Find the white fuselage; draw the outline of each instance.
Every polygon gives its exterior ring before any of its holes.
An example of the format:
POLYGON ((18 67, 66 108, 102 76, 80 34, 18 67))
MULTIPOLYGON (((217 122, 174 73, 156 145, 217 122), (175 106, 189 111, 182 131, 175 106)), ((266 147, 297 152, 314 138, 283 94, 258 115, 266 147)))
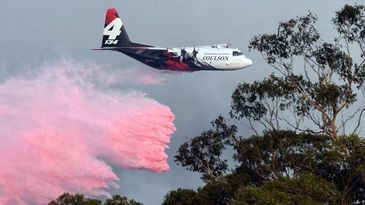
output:
POLYGON ((172 48, 168 51, 176 55, 181 56, 182 50, 185 50, 188 55, 192 57, 194 50, 197 52, 196 56, 198 61, 203 62, 218 70, 230 70, 241 69, 246 67, 252 65, 252 60, 244 56, 242 52, 237 49, 230 48, 229 49, 227 45, 223 44, 224 45, 208 46, 201 46, 181 48, 172 48))

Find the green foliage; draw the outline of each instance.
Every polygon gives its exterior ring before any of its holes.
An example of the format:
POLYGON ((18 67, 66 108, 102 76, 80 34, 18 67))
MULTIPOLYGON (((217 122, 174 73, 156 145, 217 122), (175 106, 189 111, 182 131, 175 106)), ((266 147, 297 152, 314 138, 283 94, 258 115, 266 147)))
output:
POLYGON ((107 199, 105 203, 103 204, 106 205, 144 205, 141 203, 137 202, 134 200, 128 200, 127 197, 122 196, 118 195, 114 195, 112 199, 107 199))
POLYGON ((198 195, 198 193, 190 189, 179 189, 175 191, 170 191, 165 197, 165 199, 162 205, 203 205, 203 202, 198 195))
POLYGON ((270 131, 272 132, 267 132, 262 136, 253 136, 249 138, 240 140, 235 147, 236 153, 234 157, 240 164, 240 168, 243 170, 249 170, 255 174, 250 174, 254 182, 260 184, 264 181, 281 177, 288 177, 293 174, 304 171, 310 172, 314 172, 317 158, 324 150, 329 149, 332 144, 326 136, 306 134, 305 133, 297 134, 291 131, 270 131))
MULTIPOLYGON (((339 33, 344 35, 348 35, 348 39, 351 43, 355 41, 363 44, 365 40, 365 6, 363 5, 354 5, 356 6, 348 5, 346 4, 340 11, 336 12, 336 15, 334 19, 333 17, 333 22, 336 27, 336 28, 339 33)), ((364 50, 361 51, 364 52, 364 50)))
MULTIPOLYGON (((338 127, 345 127, 350 120, 339 122, 338 116, 343 113, 358 100, 357 95, 364 88, 365 74, 365 7, 345 5, 343 9, 337 12, 333 23, 339 35, 333 43, 323 42, 315 26, 317 19, 312 13, 286 21, 280 23, 276 34, 262 34, 254 37, 251 41, 249 47, 260 52, 264 59, 274 70, 279 72, 279 77, 273 75, 262 81, 257 81, 252 84, 243 83, 238 86, 232 97, 233 98, 231 116, 251 119, 262 123, 266 129, 279 129, 279 121, 287 123, 289 127, 299 129, 299 123, 289 123, 284 116, 279 116, 279 111, 289 110, 290 105, 292 111, 310 121, 319 129, 333 140, 338 140, 338 127), (295 68, 301 63, 303 64, 303 68, 295 68), (272 81, 272 90, 268 88, 272 81), (299 59, 303 59, 300 63, 296 63, 299 59), (357 54, 359 49, 360 47, 360 55, 357 54)), ((359 123, 363 112, 356 111, 351 117, 359 123)), ((364 111, 365 107, 363 106, 358 109, 364 111)))
POLYGON ((230 184, 223 180, 219 180, 213 181, 207 183, 204 187, 200 188, 197 192, 190 189, 179 189, 174 191, 170 191, 165 197, 164 201, 161 205, 228 205, 230 202, 234 194, 234 190, 232 189, 230 184))
MULTIPOLYGON (((358 201, 365 202, 365 179, 363 176, 365 172, 365 140, 355 135, 351 136, 343 136, 335 143, 324 135, 317 135, 306 133, 297 133, 290 131, 279 130, 266 132, 261 136, 253 136, 249 138, 238 138, 233 144, 225 144, 225 146, 232 145, 235 152, 234 158, 239 165, 233 172, 225 175, 217 179, 212 179, 202 188, 198 190, 199 197, 205 204, 227 204, 235 198, 233 194, 237 190, 249 187, 278 187, 275 181, 288 183, 294 187, 296 183, 302 183, 306 182, 310 183, 317 181, 316 186, 310 185, 299 188, 305 189, 305 193, 313 193, 309 196, 311 197, 322 188, 329 191, 326 183, 330 183, 332 191, 340 192, 341 201, 347 203, 352 203, 358 201), (308 173, 312 178, 308 179, 307 175, 302 175, 302 173, 308 173), (293 176, 297 176, 297 178, 292 179, 293 176), (309 180, 304 182, 299 180, 309 180)), ((258 195, 263 194, 271 199, 271 195, 277 195, 278 199, 284 197, 282 191, 274 192, 270 193, 262 189, 254 189, 244 194, 252 194, 254 192, 258 195)), ((306 196, 290 196, 288 200, 298 200, 306 196)), ((303 198, 304 202, 308 198, 303 198)), ((326 196, 323 192, 321 195, 326 196)))
POLYGON ((230 184, 223 180, 215 180, 217 181, 212 181, 208 183, 202 188, 197 191, 199 195, 202 200, 203 204, 210 205, 228 205, 232 198, 233 198, 234 192, 230 184))
POLYGON ((199 172, 203 174, 203 179, 208 180, 215 179, 223 175, 227 170, 227 161, 222 159, 220 157, 225 148, 224 144, 230 142, 234 136, 237 130, 237 126, 233 126, 227 127, 222 116, 211 123, 216 128, 213 130, 209 130, 196 137, 180 146, 178 153, 175 157, 175 162, 185 167, 190 170, 199 172))
POLYGON ((253 187, 249 186, 238 190, 234 201, 231 205, 249 205, 247 204, 264 205, 293 204, 304 205, 339 204, 340 193, 336 189, 334 184, 315 176, 308 174, 302 174, 292 179, 286 178, 280 178, 276 180, 268 182, 259 187, 253 187))
POLYGON ((206 131, 182 145, 175 157, 176 162, 189 170, 202 173, 206 185, 194 192, 194 197, 201 200, 200 204, 231 204, 235 205, 252 204, 365 204, 365 140, 355 135, 360 125, 365 106, 356 107, 360 93, 364 94, 365 68, 365 5, 345 5, 343 9, 337 12, 332 22, 337 32, 334 42, 324 42, 316 28, 317 16, 309 12, 307 15, 280 22, 276 33, 256 35, 251 41, 249 47, 260 52, 266 62, 276 72, 263 80, 239 84, 232 95, 230 117, 235 120, 245 119, 247 127, 252 129, 255 134, 249 138, 238 135, 238 128, 234 125, 228 125, 221 115, 213 124, 213 129, 206 131), (233 159, 236 164, 236 168, 228 169, 227 154, 223 154, 223 150, 233 150, 233 159), (357 125, 349 135, 345 133, 347 123, 357 125), (258 131, 256 123, 265 128, 263 133, 258 131), (340 121, 338 116, 350 116, 340 121), (340 129, 344 131, 343 135, 338 134, 340 129), (308 130, 308 122, 313 123, 308 130))
POLYGON ((51 201, 48 205, 103 205, 101 204, 108 205, 144 205, 141 203, 137 202, 133 200, 128 200, 126 197, 118 195, 114 195, 112 199, 107 199, 103 204, 100 200, 94 199, 90 199, 81 194, 77 194, 73 195, 68 193, 64 193, 55 200, 51 201))
POLYGON ((262 184, 273 179, 295 175, 305 172, 313 174, 336 184, 338 190, 342 192, 345 201, 365 201, 365 182, 363 177, 365 160, 365 140, 355 136, 341 137, 339 141, 334 143, 325 136, 321 135, 314 135, 305 133, 297 134, 291 131, 275 131, 271 132, 267 132, 262 136, 254 136, 250 138, 240 140, 236 147, 235 159, 241 163, 238 172, 248 170, 250 170, 252 183, 258 185, 262 184))
MULTIPOLYGON (((284 59, 289 59, 294 56, 302 54, 304 50, 310 49, 317 43, 320 38, 320 36, 317 30, 314 25, 317 21, 317 17, 313 13, 308 13, 306 16, 300 17, 283 22, 279 24, 277 34, 264 34, 254 37, 250 44, 249 49, 256 49, 264 54, 266 59, 269 64, 274 64, 279 62, 284 59)), ((293 66, 289 62, 286 66, 293 66)))
POLYGON ((293 102, 296 98, 295 92, 295 87, 288 83, 284 79, 276 77, 274 74, 269 77, 261 82, 256 81, 252 84, 246 83, 241 83, 236 89, 232 95, 232 109, 230 113, 232 118, 233 117, 237 119, 247 118, 251 118, 256 121, 260 120, 269 112, 269 108, 265 106, 265 102, 269 100, 272 101, 279 97, 283 98, 278 106, 281 111, 287 109, 293 102))
POLYGON ((77 194, 73 195, 68 193, 64 193, 55 200, 52 201, 48 204, 51 205, 102 205, 102 202, 99 200, 86 198, 85 196, 81 194, 77 194))

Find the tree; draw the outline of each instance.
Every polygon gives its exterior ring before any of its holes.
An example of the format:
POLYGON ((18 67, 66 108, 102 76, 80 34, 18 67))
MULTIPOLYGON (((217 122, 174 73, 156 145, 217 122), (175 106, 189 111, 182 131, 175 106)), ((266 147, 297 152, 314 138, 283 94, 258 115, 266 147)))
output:
POLYGON ((170 191, 165 197, 165 199, 162 205, 202 205, 202 201, 198 195, 198 193, 190 189, 179 189, 175 191, 170 191))
POLYGON ((365 69, 365 7, 361 5, 351 6, 346 4, 343 9, 337 12, 332 21, 337 33, 335 40, 331 43, 322 41, 315 25, 317 18, 314 14, 310 13, 305 16, 292 19, 280 23, 276 34, 264 34, 256 36, 251 40, 249 48, 260 52, 264 59, 279 75, 274 74, 262 81, 257 81, 252 84, 244 83, 240 84, 233 94, 232 109, 231 116, 237 119, 248 118, 251 126, 253 121, 261 122, 267 129, 280 129, 281 122, 297 130, 306 131, 300 125, 303 119, 311 120, 320 132, 326 134, 334 141, 339 139, 339 129, 346 135, 346 124, 350 121, 356 119, 356 125, 351 133, 357 133, 365 107, 360 105, 352 114, 350 108, 358 99, 358 94, 364 91, 365 69), (281 111, 287 111, 289 108, 294 113, 293 118, 297 121, 293 123, 288 120, 288 116, 280 115, 281 111), (341 116, 348 114, 349 115, 340 121, 341 116), (298 63, 304 66, 298 67, 298 63))
POLYGON ((231 184, 230 184, 225 180, 221 180, 217 181, 218 180, 209 182, 203 187, 198 190, 198 195, 201 199, 201 204, 204 205, 222 205, 229 204, 234 195, 234 191, 232 188, 231 184))
POLYGON ((144 205, 141 203, 137 202, 133 200, 128 200, 127 197, 122 196, 118 195, 113 196, 112 199, 107 199, 104 204, 103 202, 97 199, 90 199, 81 194, 77 194, 73 195, 68 193, 64 193, 55 200, 51 201, 48 205, 103 205, 101 204, 108 205, 144 205))
POLYGON ((165 197, 164 201, 161 205, 222 205, 229 204, 234 194, 233 190, 230 184, 222 180, 218 181, 212 181, 202 188, 196 191, 189 189, 179 189, 169 192, 165 197))
POLYGON ((133 200, 128 200, 128 198, 124 196, 116 195, 111 199, 107 199, 105 203, 103 204, 106 205, 143 205, 142 203, 136 202, 136 201, 132 199, 133 200))
POLYGON ((241 140, 236 147, 235 159, 240 162, 237 170, 250 170, 252 181, 254 185, 259 186, 266 182, 278 179, 283 177, 288 178, 305 173, 309 173, 315 176, 318 176, 327 181, 334 183, 342 195, 342 200, 347 202, 352 201, 365 201, 365 182, 363 176, 365 170, 363 165, 365 162, 365 140, 355 136, 342 137, 338 142, 334 143, 323 135, 316 135, 304 133, 297 134, 291 131, 274 131, 267 132, 262 136, 254 136, 250 138, 241 140), (349 155, 346 151, 350 151, 349 155))
MULTIPOLYGON (((365 168, 365 140, 355 135, 351 136, 343 137, 335 143, 325 135, 316 135, 308 133, 296 133, 292 131, 275 130, 266 132, 261 136, 253 136, 249 138, 237 137, 238 139, 233 145, 234 154, 233 158, 237 162, 237 166, 233 171, 228 173, 228 170, 218 178, 212 179, 202 188, 198 190, 198 194, 203 201, 208 204, 215 204, 211 200, 220 201, 220 204, 229 204, 238 190, 247 187, 260 187, 269 182, 273 182, 284 179, 292 180, 294 176, 301 176, 301 174, 306 173, 320 178, 327 183, 336 185, 334 190, 339 192, 341 196, 340 198, 345 204, 358 201, 365 202, 365 182, 364 178, 365 168), (213 196, 219 196, 217 199, 213 196)), ((186 153, 178 153, 178 155, 183 155, 186 153)))
POLYGON ((250 83, 241 83, 232 94, 230 117, 236 121, 247 120, 248 126, 255 133, 250 137, 239 136, 238 126, 229 124, 221 115, 212 124, 212 129, 203 132, 182 145, 175 157, 176 162, 189 170, 200 172, 205 185, 197 190, 196 196, 202 200, 201 204, 325 204, 365 204, 365 140, 357 135, 365 108, 359 101, 359 95, 365 95, 365 7, 361 5, 345 5, 335 16, 332 21, 337 33, 335 40, 331 44, 322 40, 315 26, 318 17, 311 13, 280 23, 276 34, 263 34, 254 37, 250 43, 250 48, 259 51, 267 63, 275 72, 263 80, 250 83), (233 151, 232 160, 228 160, 229 154, 225 150, 233 151), (257 124, 263 125, 263 132, 258 129, 257 124))
POLYGON ((302 174, 292 179, 282 178, 265 183, 262 187, 254 187, 248 186, 237 191, 235 199, 232 203, 232 205, 247 205, 251 204, 260 205, 293 204, 304 205, 338 204, 341 203, 339 202, 340 195, 334 184, 315 176, 308 174, 302 174))
POLYGON ((192 139, 189 143, 187 142, 180 146, 178 152, 179 154, 175 156, 175 162, 183 166, 192 171, 197 171, 203 174, 203 180, 209 180, 216 179, 223 175, 227 170, 227 161, 221 159, 221 155, 225 148, 224 144, 229 142, 234 136, 237 131, 237 127, 233 125, 233 126, 228 127, 225 122, 223 117, 221 116, 212 122, 212 126, 216 129, 204 132, 199 136, 192 139))
POLYGON ((99 200, 86 198, 85 196, 81 194, 77 194, 73 195, 68 193, 64 193, 55 200, 52 201, 48 204, 51 205, 102 205, 102 202, 99 200))

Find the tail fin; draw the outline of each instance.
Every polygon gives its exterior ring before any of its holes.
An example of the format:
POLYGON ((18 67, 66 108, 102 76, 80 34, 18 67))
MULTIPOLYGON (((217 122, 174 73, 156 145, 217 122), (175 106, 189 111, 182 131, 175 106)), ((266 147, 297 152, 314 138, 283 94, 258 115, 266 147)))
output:
POLYGON ((115 8, 111 8, 107 10, 105 21, 103 36, 102 47, 129 47, 133 46, 133 43, 131 42, 122 22, 115 8))

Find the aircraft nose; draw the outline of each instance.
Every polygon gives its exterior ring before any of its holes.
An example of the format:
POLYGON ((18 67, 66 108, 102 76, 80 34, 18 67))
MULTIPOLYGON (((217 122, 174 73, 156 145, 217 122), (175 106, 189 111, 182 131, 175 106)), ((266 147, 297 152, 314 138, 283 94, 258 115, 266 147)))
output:
POLYGON ((246 57, 246 62, 249 66, 253 64, 253 61, 251 59, 247 58, 246 57))
POLYGON ((252 60, 248 58, 244 58, 243 60, 244 66, 245 67, 249 66, 253 64, 253 61, 252 60))

